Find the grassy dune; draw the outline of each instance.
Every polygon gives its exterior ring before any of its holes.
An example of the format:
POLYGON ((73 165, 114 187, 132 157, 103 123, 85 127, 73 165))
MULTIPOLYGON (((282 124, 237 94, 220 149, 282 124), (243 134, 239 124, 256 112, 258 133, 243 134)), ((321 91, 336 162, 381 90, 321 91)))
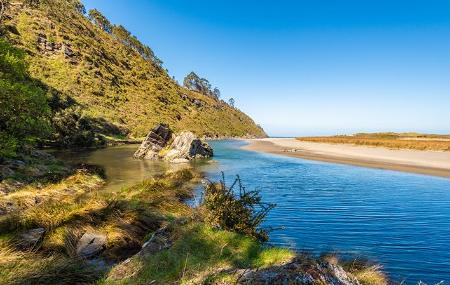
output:
POLYGON ((421 150, 444 151, 450 151, 450 136, 446 135, 434 135, 410 133, 374 133, 372 134, 361 133, 349 136, 343 135, 333 136, 311 137, 300 137, 296 139, 301 141, 325 143, 340 144, 348 144, 381 147, 392 149, 406 149, 421 150))

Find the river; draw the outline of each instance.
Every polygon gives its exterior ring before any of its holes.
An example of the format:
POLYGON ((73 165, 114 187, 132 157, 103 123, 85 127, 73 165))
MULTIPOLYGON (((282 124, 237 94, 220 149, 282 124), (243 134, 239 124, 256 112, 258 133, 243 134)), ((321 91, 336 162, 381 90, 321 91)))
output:
MULTIPOLYGON (((240 141, 210 141, 216 155, 213 160, 199 162, 193 165, 204 171, 210 179, 219 179, 223 170, 228 183, 232 183, 234 178, 238 173, 247 189, 259 189, 265 202, 276 203, 277 207, 270 212, 263 226, 276 228, 270 235, 270 244, 308 251, 318 254, 325 252, 336 252, 346 256, 355 256, 364 257, 380 263, 393 281, 408 284, 416 284, 420 280, 432 284, 445 280, 450 283, 450 179, 383 170, 312 161, 247 151, 239 148, 246 142, 240 141)), ((162 173, 172 167, 168 163, 135 160, 131 157, 137 145, 128 145, 87 152, 65 153, 63 157, 72 161, 92 163, 101 165, 105 168, 108 179, 107 189, 113 191, 138 182, 155 174, 162 173)))

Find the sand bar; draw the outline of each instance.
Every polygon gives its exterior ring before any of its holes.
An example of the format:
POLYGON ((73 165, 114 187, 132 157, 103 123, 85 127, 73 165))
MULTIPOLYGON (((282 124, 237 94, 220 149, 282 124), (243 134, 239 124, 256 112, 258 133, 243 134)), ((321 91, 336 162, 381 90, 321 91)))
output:
POLYGON ((244 149, 306 159, 345 164, 367 167, 393 170, 416 173, 444 177, 450 178, 450 152, 427 151, 411 150, 394 150, 378 147, 357 146, 353 145, 306 142, 299 141, 293 138, 267 138, 261 139, 246 140, 250 143, 242 148, 244 149))

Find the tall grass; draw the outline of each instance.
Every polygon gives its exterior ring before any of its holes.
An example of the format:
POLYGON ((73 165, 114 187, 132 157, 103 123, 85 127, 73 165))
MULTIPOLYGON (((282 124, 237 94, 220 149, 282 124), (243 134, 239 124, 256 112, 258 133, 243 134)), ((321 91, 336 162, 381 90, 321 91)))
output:
POLYGON ((421 150, 444 151, 450 151, 450 142, 447 138, 440 140, 435 138, 431 138, 426 136, 419 139, 414 137, 404 137, 393 135, 374 135, 358 134, 360 135, 348 136, 335 136, 313 137, 303 137, 297 138, 297 140, 311 142, 338 144, 348 144, 368 146, 379 147, 383 147, 391 149, 406 149, 421 150))

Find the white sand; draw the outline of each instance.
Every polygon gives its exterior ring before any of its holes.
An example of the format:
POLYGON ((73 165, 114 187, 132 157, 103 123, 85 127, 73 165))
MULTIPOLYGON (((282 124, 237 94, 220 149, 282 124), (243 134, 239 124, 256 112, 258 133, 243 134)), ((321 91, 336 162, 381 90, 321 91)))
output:
POLYGON ((283 151, 302 151, 319 155, 359 160, 369 160, 383 163, 387 163, 437 168, 450 170, 450 152, 427 151, 411 150, 394 150, 378 147, 372 147, 351 145, 339 144, 333 144, 309 142, 305 142, 299 141, 293 138, 267 138, 256 140, 270 142, 279 147, 283 148, 283 151))

